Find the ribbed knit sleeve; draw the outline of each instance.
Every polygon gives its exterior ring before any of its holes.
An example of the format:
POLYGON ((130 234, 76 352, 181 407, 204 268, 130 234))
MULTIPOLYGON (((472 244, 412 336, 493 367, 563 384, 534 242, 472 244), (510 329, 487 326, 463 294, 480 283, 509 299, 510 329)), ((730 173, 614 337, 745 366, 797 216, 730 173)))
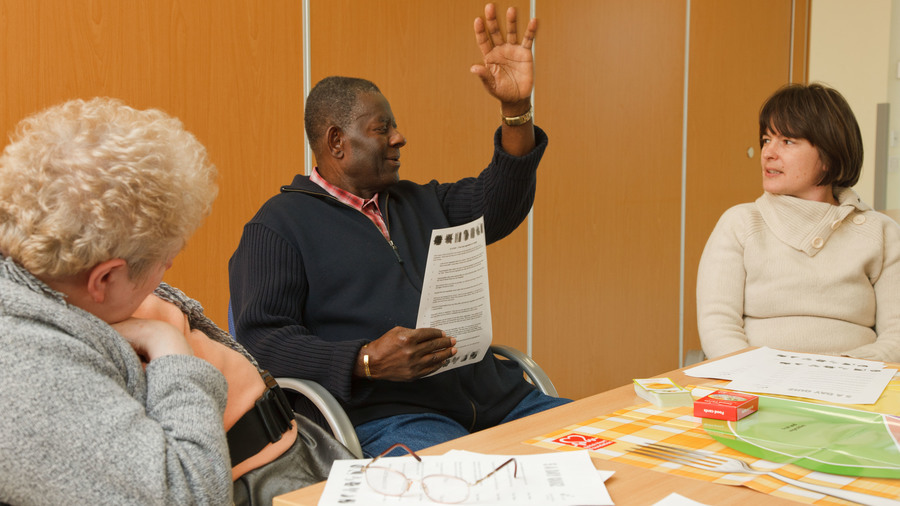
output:
POLYGON ((539 163, 548 144, 548 138, 544 131, 535 126, 536 147, 529 153, 520 157, 509 155, 501 148, 501 128, 497 129, 494 138, 494 153, 490 165, 481 172, 477 178, 467 178, 455 183, 439 185, 437 191, 451 226, 461 225, 483 215, 485 220, 486 242, 490 244, 504 238, 515 230, 527 216, 534 202, 536 186, 536 173, 539 163))
POLYGON ((366 341, 346 341, 324 340, 314 334, 307 328, 302 310, 307 298, 308 290, 303 261, 296 250, 284 239, 264 224, 250 222, 245 228, 239 245, 229 264, 231 300, 235 323, 235 334, 251 354, 276 377, 283 376, 311 379, 321 384, 340 400, 347 401, 350 397, 353 369, 359 350, 366 341))
POLYGON ((883 361, 900 362, 900 226, 888 217, 873 211, 866 214, 868 218, 878 222, 877 226, 860 230, 860 234, 865 234, 868 241, 881 246, 883 252, 882 263, 876 266, 877 274, 872 280, 875 297, 875 332, 877 336, 875 342, 849 350, 846 355, 858 358, 883 361))
MULTIPOLYGON (((697 275, 697 320, 702 348, 707 357, 714 358, 749 347, 748 339, 744 332, 744 296, 746 276, 744 265, 744 242, 747 234, 745 218, 749 216, 745 206, 730 209, 723 214, 710 236, 702 254, 697 275)), ((751 230, 764 226, 762 219, 756 219, 750 226, 751 230)))

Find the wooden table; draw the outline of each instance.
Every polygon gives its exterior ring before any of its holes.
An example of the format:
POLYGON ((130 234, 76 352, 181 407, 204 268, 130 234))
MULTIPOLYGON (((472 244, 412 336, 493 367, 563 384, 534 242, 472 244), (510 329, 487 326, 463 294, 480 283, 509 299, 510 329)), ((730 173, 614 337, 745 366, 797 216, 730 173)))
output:
MULTIPOLYGON (((633 386, 629 384, 566 405, 444 443, 419 452, 424 455, 440 455, 452 449, 466 450, 483 453, 511 455, 542 453, 548 450, 522 442, 531 438, 602 415, 609 414, 616 410, 646 402, 635 394, 633 386)), ((775 505, 798 504, 791 501, 763 494, 745 487, 721 485, 640 468, 621 463, 595 458, 593 463, 599 469, 616 471, 614 476, 605 483, 616 506, 643 505, 653 504, 674 492, 708 505, 735 505, 758 504, 775 505)), ((273 506, 316 506, 326 483, 322 482, 275 498, 273 506)), ((657 376, 670 378, 678 384, 704 385, 710 381, 685 376, 681 369, 657 376)))

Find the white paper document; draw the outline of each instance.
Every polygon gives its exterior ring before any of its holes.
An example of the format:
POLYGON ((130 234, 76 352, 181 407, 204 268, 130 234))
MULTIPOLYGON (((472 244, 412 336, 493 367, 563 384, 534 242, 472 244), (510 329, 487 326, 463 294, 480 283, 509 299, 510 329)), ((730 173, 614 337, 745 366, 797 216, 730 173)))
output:
POLYGON ((434 474, 453 475, 473 484, 510 458, 515 458, 515 466, 510 463, 485 481, 469 487, 468 498, 460 504, 471 504, 517 506, 585 506, 613 504, 603 482, 611 473, 599 476, 586 450, 579 451, 510 456, 488 455, 453 450, 442 456, 424 456, 421 463, 410 456, 381 458, 374 464, 399 471, 412 480, 411 488, 401 496, 387 496, 374 491, 368 484, 362 470, 369 459, 335 461, 318 506, 357 505, 364 506, 386 504, 409 505, 435 505, 424 493, 420 481, 422 477, 434 474))
POLYGON ((488 352, 492 339, 492 329, 486 247, 483 218, 460 226, 434 230, 431 238, 416 327, 441 329, 449 336, 456 338, 457 353, 452 357, 434 374, 480 361, 488 352))
POLYGON ((694 377, 727 379, 732 380, 725 388, 740 391, 794 396, 845 404, 875 404, 897 370, 884 368, 884 362, 871 361, 837 356, 782 351, 764 347, 760 348, 685 370, 685 374, 694 377))
POLYGON ((654 504, 654 506, 706 506, 705 504, 693 500, 674 492, 654 504))

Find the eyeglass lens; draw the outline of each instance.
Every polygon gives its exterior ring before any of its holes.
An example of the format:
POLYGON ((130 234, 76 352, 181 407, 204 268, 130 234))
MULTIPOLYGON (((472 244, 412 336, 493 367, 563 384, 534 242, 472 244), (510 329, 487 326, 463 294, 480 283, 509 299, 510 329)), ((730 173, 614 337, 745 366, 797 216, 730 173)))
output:
MULTIPOLYGON (((462 502, 468 498, 470 484, 459 478, 447 475, 428 475, 421 480, 423 491, 428 498, 434 501, 447 504, 454 504, 462 502)), ((365 475, 367 482, 372 489, 381 494, 392 496, 400 496, 407 492, 413 482, 400 472, 388 468, 377 466, 371 466, 366 469, 365 475)))

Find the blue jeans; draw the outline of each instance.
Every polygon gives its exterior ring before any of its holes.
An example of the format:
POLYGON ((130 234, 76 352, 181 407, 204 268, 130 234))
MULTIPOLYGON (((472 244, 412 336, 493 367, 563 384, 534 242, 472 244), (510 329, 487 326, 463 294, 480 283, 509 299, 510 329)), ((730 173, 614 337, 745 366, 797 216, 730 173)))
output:
MULTIPOLYGON (((356 427, 356 432, 361 444, 363 452, 368 458, 376 456, 399 441, 415 451, 470 434, 467 429, 451 418, 432 413, 398 415, 366 422, 356 427)), ((569 399, 548 396, 535 389, 525 397, 500 423, 504 423, 571 402, 569 399)), ((406 453, 403 449, 395 449, 390 456, 401 455, 406 453)))

